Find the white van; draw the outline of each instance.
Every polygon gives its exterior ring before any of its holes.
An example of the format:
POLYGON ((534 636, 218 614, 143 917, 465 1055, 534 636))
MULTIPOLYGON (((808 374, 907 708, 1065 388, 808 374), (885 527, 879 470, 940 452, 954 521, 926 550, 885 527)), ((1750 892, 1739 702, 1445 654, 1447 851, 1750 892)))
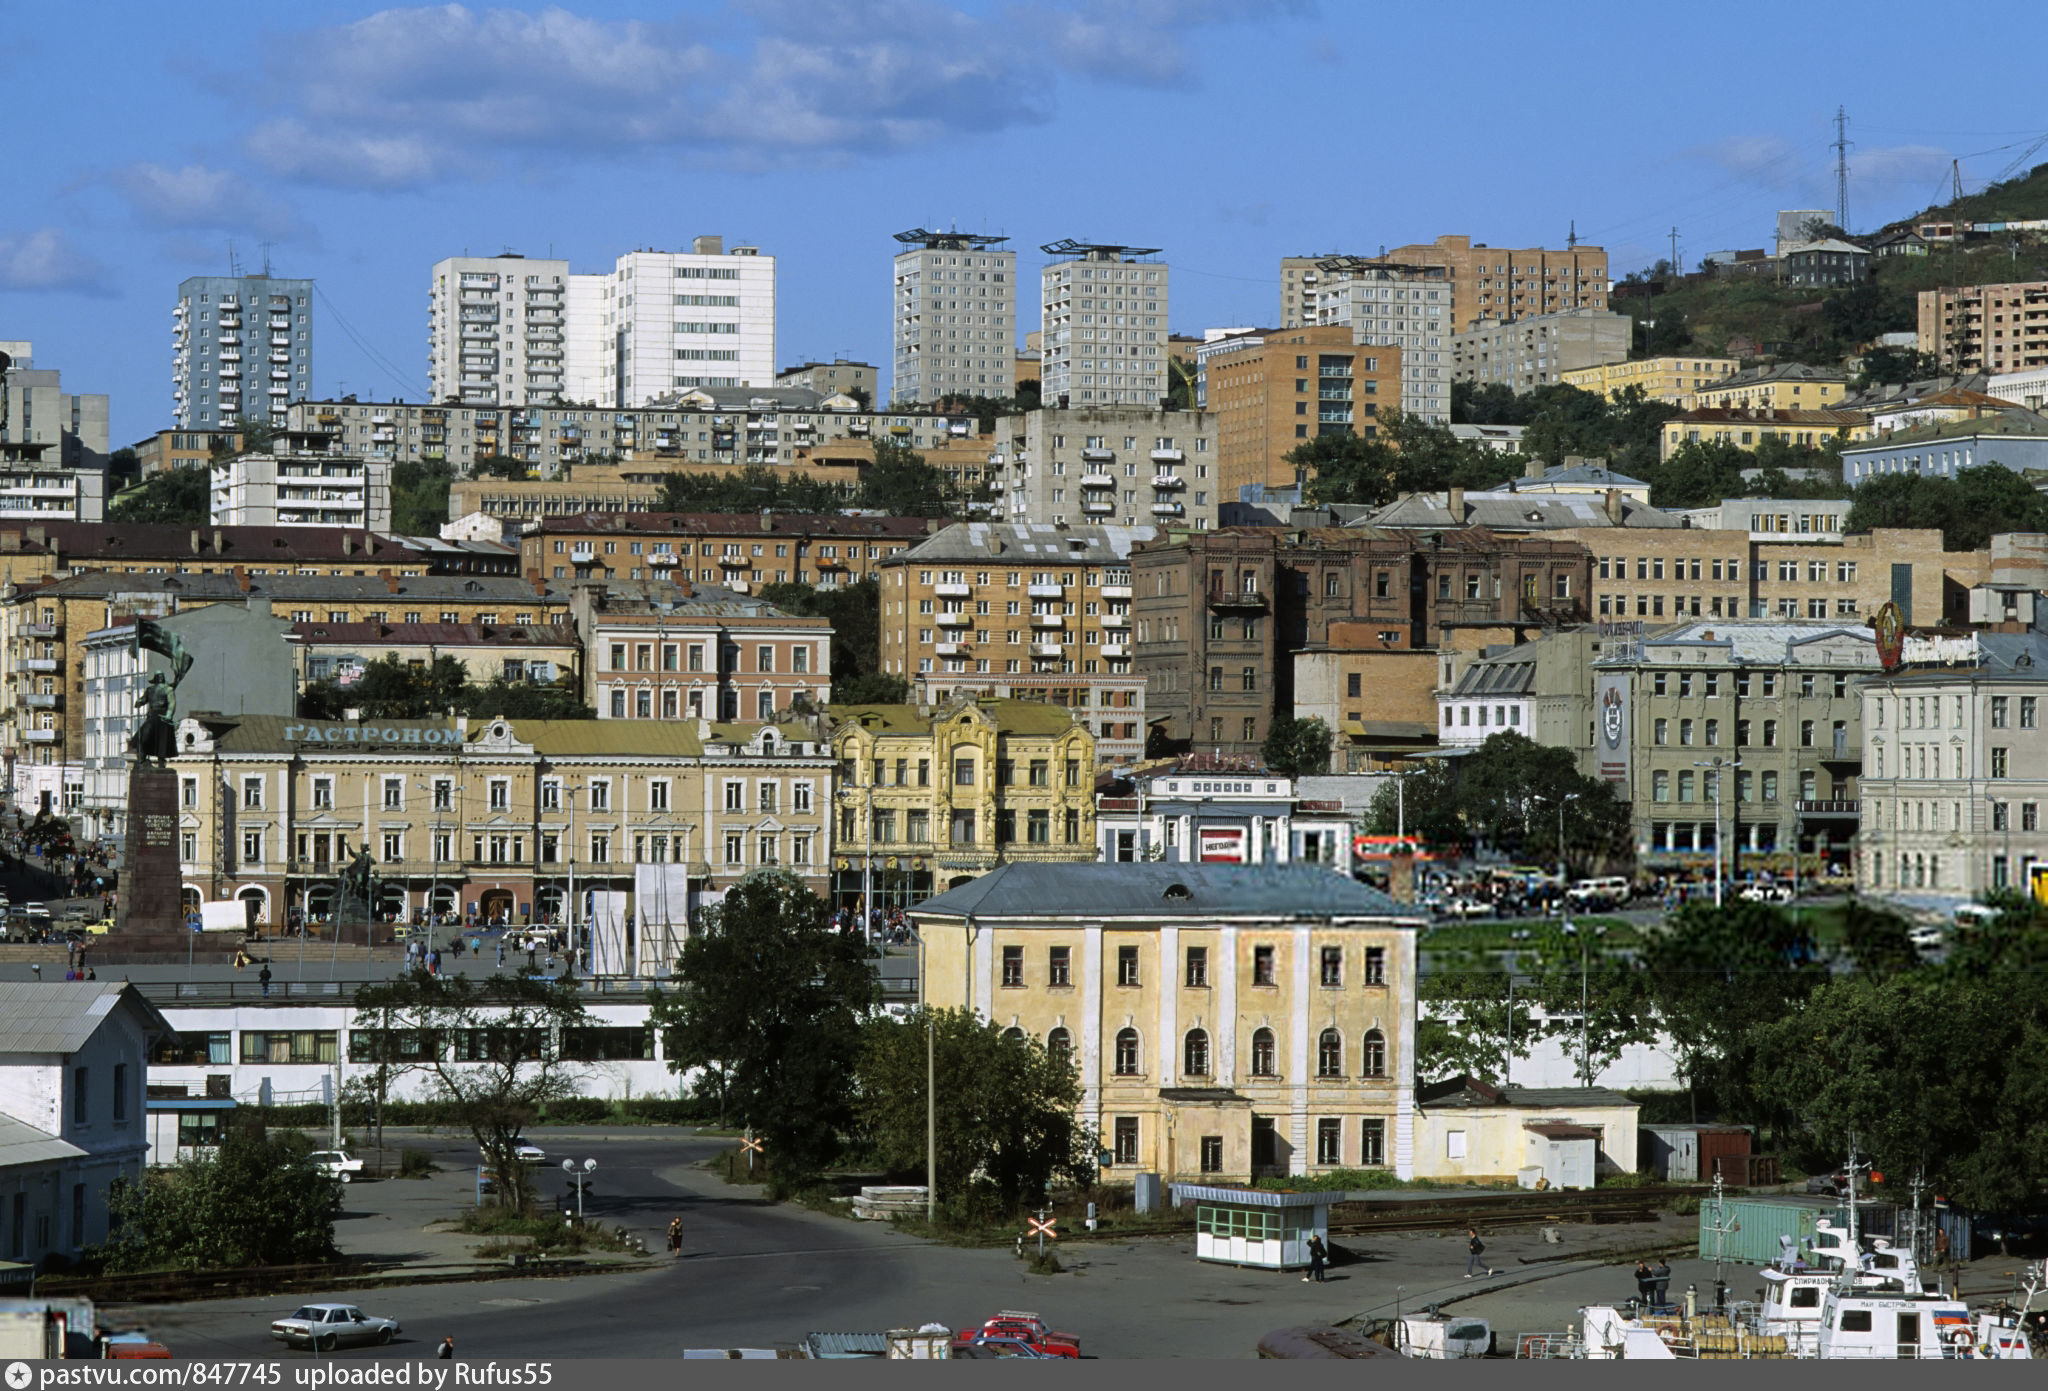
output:
POLYGON ((1990 925, 1999 915, 1999 910, 1978 903, 1963 903, 1952 910, 1951 920, 1959 930, 1971 930, 1990 925))
POLYGON ((1573 907, 1583 910, 1610 910, 1626 905, 1631 895, 1630 880, 1622 875, 1577 880, 1566 893, 1567 902, 1573 907))

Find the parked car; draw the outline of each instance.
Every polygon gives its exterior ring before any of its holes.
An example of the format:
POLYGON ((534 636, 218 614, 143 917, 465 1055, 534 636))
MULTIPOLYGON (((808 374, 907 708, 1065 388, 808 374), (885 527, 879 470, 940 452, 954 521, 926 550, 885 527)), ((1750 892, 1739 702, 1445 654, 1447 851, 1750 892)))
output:
POLYGON ((1940 948, 1945 940, 1945 934, 1939 926, 1928 924, 1921 924, 1909 928, 1906 934, 1907 939, 1912 946, 1921 951, 1930 951, 1940 948))
POLYGON ((52 921, 52 915, 50 910, 44 903, 32 901, 24 904, 22 911, 30 920, 38 926, 49 926, 52 921))
POLYGON ((538 1163, 546 1161, 546 1154, 541 1147, 521 1136, 512 1138, 511 1147, 514 1158, 521 1161, 538 1163))
POLYGON ((990 1318, 977 1330, 962 1330, 960 1337, 964 1341, 986 1336, 1015 1337, 1028 1342, 1056 1356, 1079 1358, 1080 1354, 1079 1339, 1073 1335, 1054 1331, 1034 1312, 1005 1310, 990 1318))
POLYGON ((1829 1174, 1811 1176, 1806 1180, 1805 1191, 1810 1194, 1838 1195, 1846 1192, 1849 1180, 1846 1171, 1837 1171, 1829 1174))
POLYGON ((1580 880, 1574 883, 1565 895, 1566 901, 1572 908, 1583 911, 1609 911, 1625 906, 1631 897, 1631 883, 1625 876, 1607 876, 1580 880))
POLYGON ((308 1156, 309 1162, 314 1168, 346 1183, 351 1182, 351 1175, 363 1171, 363 1161, 342 1151, 317 1151, 308 1156))
POLYGON ((1490 917, 1495 916, 1495 907, 1493 903, 1484 899, 1455 898, 1446 902, 1442 910, 1446 916, 1464 919, 1490 917))
POLYGON ((111 932, 115 925, 115 919, 110 917, 86 924, 85 932, 90 935, 105 935, 111 932))
POLYGON ((1021 1338, 987 1334, 978 1334, 971 1338, 957 1339, 951 1344, 950 1351, 954 1359, 986 1360, 1004 1358, 1039 1359, 1052 1359, 1063 1355, 1038 1346, 1021 1338))
POLYGON ((388 1344, 402 1330, 397 1320, 366 1315, 356 1306, 341 1304, 310 1304, 301 1306, 289 1317, 273 1320, 270 1336, 291 1346, 304 1346, 315 1351, 330 1351, 345 1344, 388 1344))
POLYGON ((1789 885, 1774 884, 1749 884, 1740 891, 1739 897, 1746 901, 1776 904, 1790 904, 1793 900, 1793 895, 1789 885))
POLYGON ((75 904, 66 907, 59 916, 60 920, 68 922, 75 921, 87 921, 91 916, 91 912, 85 904, 75 904))

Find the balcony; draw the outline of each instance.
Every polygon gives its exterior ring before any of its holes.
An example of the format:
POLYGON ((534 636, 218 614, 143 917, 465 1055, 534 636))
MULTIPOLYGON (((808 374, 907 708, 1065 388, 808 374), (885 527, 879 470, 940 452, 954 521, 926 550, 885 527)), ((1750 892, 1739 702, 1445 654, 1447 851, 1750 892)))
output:
POLYGON ((1058 599, 1064 597, 1064 586, 1056 584, 1030 584, 1027 588, 1028 597, 1034 599, 1058 599))
POLYGON ((1100 596, 1106 600, 1128 600, 1133 597, 1132 588, 1129 584, 1104 584, 1100 589, 1100 596))
POLYGON ((751 563, 747 558, 739 556, 720 556, 717 562, 721 568, 730 569, 752 569, 751 563))
POLYGON ((59 659, 53 658, 29 658, 23 661, 23 669, 30 672, 47 673, 57 673, 61 668, 61 663, 59 659))
POLYGON ((1112 658, 1119 659, 1129 656, 1129 645, 1125 643, 1104 643, 1099 650, 1104 658, 1112 658))
POLYGON ((29 709, 54 709, 58 707, 62 699, 61 695, 54 693, 29 692, 24 695, 24 702, 29 709))
POLYGON ((27 741, 33 743, 52 743, 57 742, 61 733, 55 729, 30 729, 24 731, 24 736, 27 741))
POLYGON ((966 651, 966 645, 958 642, 939 642, 934 644, 935 653, 942 657, 959 657, 964 655, 966 651))
POLYGON ((1150 510, 1154 516, 1184 517, 1186 509, 1182 503, 1171 501, 1160 501, 1152 503, 1150 510))
POLYGON ((937 626, 944 628, 973 628, 973 618, 964 612, 950 611, 939 614, 937 618, 937 626))
POLYGON ((1860 816, 1860 800, 1802 800, 1795 803, 1796 812, 1800 817, 1819 818, 1856 818, 1860 816))
POLYGON ((1004 491, 1006 486, 1004 480, 999 478, 989 480, 986 486, 991 493, 1000 493, 1004 491))
POLYGON ((33 638, 56 638, 61 630, 61 624, 56 622, 33 622, 22 624, 19 630, 22 636, 33 638))
POLYGON ((1130 622, 1129 616, 1125 614, 1107 614, 1100 617, 1100 626, 1106 629, 1114 629, 1121 630, 1128 629, 1130 622))
POLYGON ((1081 450, 1081 458, 1086 462, 1111 462, 1115 459, 1114 452, 1105 448, 1091 447, 1081 450))
POLYGON ((1090 472, 1084 474, 1079 480, 1082 488, 1108 488, 1112 489, 1117 485, 1114 476, 1106 472, 1090 472))
POLYGON ((1178 490, 1187 488, 1187 480, 1176 475, 1168 474, 1157 474, 1152 481, 1152 486, 1158 490, 1178 490))
POLYGON ((968 584, 960 582, 942 582, 934 585, 934 592, 938 597, 963 599, 971 597, 972 590, 968 584))
POLYGON ((1207 603, 1211 608, 1223 610, 1239 609, 1246 610, 1264 610, 1267 602, 1261 593, 1254 591, 1211 590, 1207 596, 1207 603))
POLYGON ((1035 658, 1057 658, 1063 655, 1064 647, 1057 643, 1033 643, 1030 647, 1031 655, 1035 658))
POLYGON ((1033 614, 1030 619, 1030 625, 1036 629, 1064 629, 1066 620, 1063 615, 1045 614, 1033 614))
POLYGON ((1084 500, 1082 504, 1083 512, 1090 515, 1107 515, 1115 513, 1116 503, 1112 498, 1090 498, 1084 500))

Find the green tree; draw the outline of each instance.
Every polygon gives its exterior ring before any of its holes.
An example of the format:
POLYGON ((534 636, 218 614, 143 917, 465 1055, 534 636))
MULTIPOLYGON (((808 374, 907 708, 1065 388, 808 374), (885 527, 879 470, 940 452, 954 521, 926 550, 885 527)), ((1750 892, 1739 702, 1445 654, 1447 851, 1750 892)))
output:
POLYGON ((1738 1104, 1755 1097, 1749 1086, 1757 1062, 1756 1027, 1789 1015, 1826 976, 1825 968, 1812 962, 1798 930, 1785 914, 1768 905, 1737 901, 1719 909, 1700 901, 1682 907, 1663 931, 1651 937, 1642 954, 1647 989, 1673 1045, 1677 1069, 1696 1098, 1703 1088, 1738 1104))
POLYGON ((1261 751, 1262 760, 1269 769, 1288 776, 1316 775, 1328 773, 1333 741, 1332 731, 1318 716, 1299 721, 1289 715, 1275 716, 1261 751))
POLYGON ((1860 370, 1853 385, 1859 391, 1886 384, 1903 384, 1933 378, 1939 370, 1934 356, 1913 348, 1882 346, 1874 346, 1862 352, 1860 370))
POLYGON ((839 684, 875 674, 880 668, 880 602, 878 581, 870 577, 851 584, 826 588, 796 584, 764 585, 758 594, 766 602, 797 616, 828 618, 832 624, 831 669, 835 700, 852 700, 841 692, 839 684))
POLYGON ((454 478, 453 468, 444 462, 425 462, 406 460, 393 465, 391 482, 393 531, 401 536, 429 536, 438 534, 439 527, 449 520, 449 491, 454 478))
POLYGON ((169 469, 154 475, 139 485, 118 495, 108 512, 113 523, 203 525, 210 521, 210 476, 208 470, 199 468, 169 469))
POLYGON ((1071 1060, 1050 1055, 1041 1043, 961 1009, 919 1011, 902 1020, 880 1015, 866 1023, 861 1040, 855 1113, 858 1130, 891 1174, 923 1180, 927 1155, 927 1021, 932 1025, 931 1069, 942 1104, 935 1109, 936 1192, 956 1220, 1005 1218, 1044 1196, 1055 1177, 1086 1177, 1096 1139, 1076 1119, 1084 1095, 1071 1060))
POLYGON ((858 940, 825 927, 826 908, 795 876, 779 871, 755 871, 731 888, 682 948, 676 993, 654 995, 653 1010, 672 1072, 703 1069, 724 1114, 763 1137, 774 1184, 784 1193, 799 1188, 836 1157, 852 1113, 854 1073, 862 1025, 876 997, 874 980, 858 940))
POLYGON ((881 440, 875 444, 875 461, 863 472, 859 505, 899 517, 945 517, 953 515, 958 502, 957 489, 942 471, 928 464, 916 450, 881 440))
POLYGON ((497 1176, 500 1204, 523 1213, 533 1209, 533 1173, 516 1156, 514 1141, 549 1103, 579 1095, 586 1069, 574 1059, 575 1048, 561 1046, 565 1033, 590 1026, 577 984, 543 980, 529 973, 483 977, 435 976, 418 970, 392 981, 365 983, 356 990, 355 1007, 397 1033, 428 1042, 427 1057, 415 1066, 432 1093, 476 1143, 486 1167, 497 1176))
POLYGON ((587 720, 597 718, 594 708, 584 703, 580 690, 572 675, 550 683, 508 680, 500 676, 485 685, 465 684, 455 702, 458 709, 473 718, 503 717, 514 720, 587 720))
POLYGON ((1904 474, 1885 474, 1870 478, 1856 488, 1845 528, 1852 531, 1899 527, 1940 529, 1947 550, 1964 551, 1982 549, 1994 533, 2048 531, 2048 497, 2036 491, 2024 476, 1990 459, 1951 478, 1904 474))
POLYGON ((1899 912, 1852 897, 1843 909, 1843 948, 1858 972, 1873 978, 1883 979, 1920 969, 1922 962, 1919 953, 1907 937, 1912 923, 1899 912))
POLYGON ((306 718, 339 719, 347 709, 360 709, 366 719, 423 719, 441 716, 461 706, 467 685, 467 671, 458 659, 444 654, 429 664, 413 665, 391 652, 365 664, 362 676, 345 685, 329 680, 310 682, 300 692, 299 713, 306 718))
POLYGON ((535 470, 535 466, 526 460, 502 454, 493 453, 476 459, 471 466, 471 477, 494 477, 512 480, 522 480, 528 478, 535 470))
POLYGON ((1464 1073, 1497 1084, 1510 1075, 1510 1061, 1527 1058, 1547 1027, 1531 1015, 1532 1000, 1524 984, 1511 985, 1510 973, 1497 953, 1466 949, 1430 950, 1418 984, 1417 1081, 1438 1082, 1464 1073))
POLYGON ((769 509, 812 514, 836 512, 854 501, 851 490, 842 485, 820 481, 806 472, 751 465, 723 474, 672 472, 663 477, 655 511, 746 513, 769 509))
POLYGON ((909 702, 908 682, 903 678, 877 673, 863 673, 843 680, 834 676, 832 705, 887 704, 903 704, 909 702))
POLYGON ((1168 358, 1169 378, 1169 398, 1170 408, 1176 410, 1195 410, 1198 394, 1198 369, 1194 359, 1177 356, 1168 358))
POLYGON ((1579 775, 1571 750, 1536 743, 1514 732, 1492 735, 1474 753, 1458 759, 1434 761, 1424 772, 1406 777, 1400 790, 1390 778, 1375 795, 1366 822, 1374 834, 1396 834, 1397 822, 1430 845, 1446 848, 1483 842, 1515 856, 1550 863, 1561 857, 1604 868, 1628 861, 1631 841, 1628 807, 1617 800, 1609 783, 1579 775), (1566 806, 1563 847, 1558 842, 1558 805, 1566 806))
POLYGON ((1348 432, 1318 435, 1291 449, 1284 458, 1303 482, 1306 500, 1317 503, 1379 506, 1397 497, 1396 476, 1397 466, 1393 448, 1383 439, 1362 437, 1348 432))
POLYGON ((117 487, 128 486, 139 480, 140 466, 139 457, 133 447, 124 447, 114 450, 108 457, 107 472, 109 483, 117 487))
POLYGON ((1526 425, 1534 413, 1534 402, 1501 383, 1453 382, 1451 393, 1451 417, 1455 424, 1526 425))
POLYGON ((297 1136, 266 1137, 252 1124, 231 1125, 213 1154, 184 1157, 174 1168, 152 1170, 145 1185, 125 1177, 115 1179, 107 1194, 114 1232, 103 1251, 108 1269, 117 1272, 168 1270, 200 1272, 327 1261, 337 1255, 334 1238, 335 1181, 308 1163, 309 1144, 297 1136))
POLYGON ((1517 945, 1517 969, 1530 977, 1529 991, 1549 1020, 1548 1029, 1576 1064, 1583 1057, 1586 1075, 1594 1077, 1618 1059, 1628 1045, 1653 1043, 1657 1034, 1655 1014, 1644 974, 1631 958, 1604 949, 1597 925, 1548 920, 1531 928, 1528 943, 1517 945), (1584 1028, 1579 1024, 1583 1004, 1584 1028))
POLYGON ((1709 506, 1725 498, 1744 496, 1743 470, 1755 464, 1751 454, 1726 440, 1686 441, 1655 472, 1650 498, 1652 505, 1666 510, 1709 506))

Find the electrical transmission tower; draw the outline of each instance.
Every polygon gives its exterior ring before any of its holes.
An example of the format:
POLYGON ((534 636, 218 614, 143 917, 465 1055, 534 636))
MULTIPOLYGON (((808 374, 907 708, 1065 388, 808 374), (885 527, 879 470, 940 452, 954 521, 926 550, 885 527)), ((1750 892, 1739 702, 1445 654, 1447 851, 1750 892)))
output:
POLYGON ((1835 119, 1836 138, 1831 147, 1836 153, 1837 204, 1836 211, 1836 225, 1845 234, 1848 230, 1848 171, 1846 157, 1851 143, 1846 140, 1846 111, 1839 104, 1835 119))

